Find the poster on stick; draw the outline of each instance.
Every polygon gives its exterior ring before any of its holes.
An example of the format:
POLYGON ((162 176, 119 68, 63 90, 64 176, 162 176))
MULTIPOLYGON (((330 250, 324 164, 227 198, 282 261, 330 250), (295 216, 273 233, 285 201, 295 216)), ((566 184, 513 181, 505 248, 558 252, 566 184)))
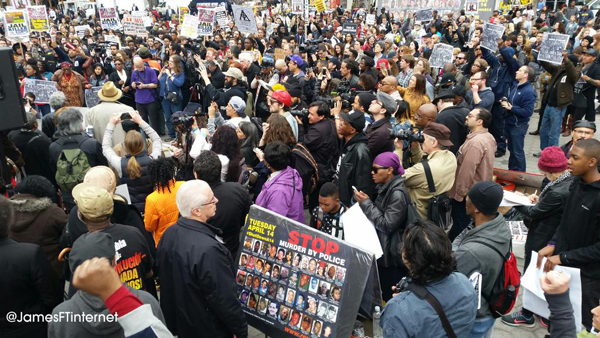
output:
POLYGON ((304 12, 304 0, 292 0, 292 14, 303 14, 304 12))
POLYGON ((198 36, 212 36, 214 28, 214 10, 206 8, 198 8, 198 36))
POLYGON ((35 101, 38 103, 49 103, 50 96, 57 91, 56 87, 57 83, 52 81, 48 81, 31 79, 26 79, 24 88, 23 92, 28 93, 30 92, 34 94, 36 99, 35 101))
POLYGON ((29 30, 28 25, 25 19, 25 10, 16 10, 14 11, 8 11, 4 12, 4 24, 6 35, 9 38, 17 40, 28 40, 29 30))
POLYGON ((481 41, 480 43, 481 47, 485 48, 495 53, 498 48, 498 41, 502 36, 504 32, 505 27, 501 25, 497 25, 485 22, 484 21, 483 33, 481 37, 481 41))
POLYGON ((118 18, 117 13, 114 7, 102 7, 98 9, 100 16, 100 20, 102 29, 116 29, 120 28, 120 22, 118 18))
POLYGON ((236 279, 238 286, 238 298, 247 317, 249 324, 272 337, 320 337, 325 333, 330 337, 349 337, 352 332, 357 313, 372 313, 374 306, 381 306, 381 299, 374 255, 336 238, 255 205, 251 208, 242 232, 242 240, 243 246, 236 258, 236 279))
POLYGON ((41 32, 45 32, 50 31, 50 27, 48 18, 46 10, 46 6, 28 6, 27 9, 29 25, 31 31, 41 32))
POLYGON ((430 66, 433 68, 443 68, 446 63, 452 63, 453 57, 453 51, 454 47, 447 44, 440 43, 435 45, 431 54, 430 59, 430 66))
POLYGON ((217 22, 220 27, 225 27, 228 25, 229 21, 228 15, 225 7, 219 7, 215 8, 215 18, 217 22))
POLYGON ((549 33, 545 32, 543 35, 543 38, 538 56, 538 61, 546 61, 555 64, 562 64, 563 58, 563 53, 566 49, 569 40, 569 36, 564 34, 556 33, 549 33))
POLYGON ((252 7, 247 7, 235 5, 232 5, 233 11, 234 20, 236 25, 241 33, 253 34, 258 32, 255 16, 252 7))

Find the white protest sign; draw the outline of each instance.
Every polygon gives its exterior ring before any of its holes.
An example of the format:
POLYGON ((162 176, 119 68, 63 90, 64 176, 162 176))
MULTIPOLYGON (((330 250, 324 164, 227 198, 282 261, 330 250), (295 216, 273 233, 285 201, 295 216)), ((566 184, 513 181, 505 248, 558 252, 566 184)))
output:
POLYGON ((221 27, 225 27, 228 25, 229 21, 228 15, 225 7, 219 7, 215 8, 215 17, 219 26, 221 27))
POLYGON ((366 19, 366 24, 369 25, 374 25, 376 19, 374 14, 367 14, 366 19))
POLYGON ((504 32, 505 27, 501 25, 497 25, 485 22, 484 21, 483 33, 481 37, 481 41, 480 43, 481 47, 488 49, 492 52, 496 52, 498 48, 498 41, 502 36, 504 32))
POLYGON ((83 38, 85 35, 86 30, 91 30, 90 26, 86 25, 78 25, 80 26, 75 26, 75 29, 76 35, 80 37, 81 38, 83 38))
POLYGON ((468 15, 474 15, 478 14, 478 4, 479 6, 478 0, 466 0, 465 3, 465 14, 468 15))
POLYGON ((198 36, 198 17, 193 15, 185 14, 183 22, 181 32, 180 34, 187 37, 192 39, 196 39, 198 36))
POLYGON ((292 8, 291 12, 294 14, 303 14, 304 12, 304 0, 292 0, 292 8))
POLYGON ((56 82, 40 80, 30 79, 25 79, 24 93, 28 93, 30 92, 34 94, 36 98, 36 102, 41 103, 48 103, 51 95, 58 90, 56 87, 57 83, 56 82))
POLYGON ((112 35, 104 35, 104 39, 106 42, 115 43, 121 48, 121 42, 119 39, 119 37, 112 35))
POLYGON ((93 87, 90 89, 85 89, 85 101, 87 108, 91 108, 95 106, 99 103, 100 99, 98 95, 98 92, 102 89, 102 85, 97 87, 93 87))
POLYGON ((452 63, 453 57, 453 51, 454 47, 450 45, 440 43, 435 45, 429 59, 430 65, 433 68, 443 68, 446 63, 452 63))
POLYGON ((103 8, 98 8, 98 9, 100 16, 100 20, 102 29, 118 29, 120 26, 120 22, 119 22, 117 13, 115 8, 111 7, 105 7, 103 8))
POLYGON ((252 7, 247 7, 235 5, 232 5, 233 11, 234 21, 240 32, 243 33, 253 34, 258 32, 256 21, 252 7))
POLYGON ((550 33, 545 32, 543 35, 543 38, 538 56, 538 61, 544 61, 549 62, 555 64, 562 64, 563 58, 563 53, 566 49, 569 40, 569 36, 564 34, 556 33, 550 33))
POLYGON ((198 14, 198 36, 212 36, 214 28, 214 10, 209 8, 197 8, 198 14))
POLYGON ((27 39, 29 35, 29 30, 28 25, 25 19, 25 10, 17 10, 13 11, 8 11, 4 12, 4 25, 7 38, 8 37, 16 40, 20 40, 27 39))
POLYGON ((138 36, 146 38, 148 34, 145 28, 144 22, 142 17, 125 15, 123 19, 123 28, 126 35, 138 36))
POLYGON ((358 247, 374 254, 376 259, 383 255, 383 252, 380 241, 374 226, 368 219, 361 209, 358 203, 356 203, 341 216, 341 221, 343 224, 345 241, 358 247))
POLYGON ((41 32, 50 30, 50 26, 46 10, 46 6, 27 6, 27 9, 29 25, 31 31, 37 31, 41 32))

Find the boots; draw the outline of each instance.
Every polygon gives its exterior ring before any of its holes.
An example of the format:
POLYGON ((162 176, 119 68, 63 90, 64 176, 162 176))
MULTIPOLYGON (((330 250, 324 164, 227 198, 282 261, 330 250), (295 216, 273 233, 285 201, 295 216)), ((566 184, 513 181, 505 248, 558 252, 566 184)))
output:
POLYGON ((564 117, 567 118, 567 122, 566 125, 565 130, 562 135, 563 137, 567 137, 571 135, 571 131, 573 123, 573 118, 572 114, 570 114, 567 116, 564 117))
POLYGON ((561 129, 560 133, 565 133, 566 131, 566 127, 569 115, 565 115, 563 118, 561 129))

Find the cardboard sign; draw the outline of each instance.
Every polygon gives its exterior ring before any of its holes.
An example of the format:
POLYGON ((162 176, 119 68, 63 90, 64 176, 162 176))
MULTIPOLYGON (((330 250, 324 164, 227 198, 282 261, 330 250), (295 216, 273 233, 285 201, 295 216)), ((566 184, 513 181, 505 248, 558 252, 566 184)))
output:
POLYGON ((214 28, 214 10, 205 8, 198 8, 198 36, 212 36, 214 28))
POLYGON ((275 48, 274 51, 274 56, 275 60, 281 60, 285 59, 285 53, 283 49, 281 48, 275 48))
POLYGON ((50 29, 49 21, 46 10, 46 6, 28 6, 27 9, 29 25, 31 31, 43 32, 49 31, 50 29))
POLYGON ((356 37, 358 29, 358 24, 352 23, 345 23, 344 22, 342 31, 343 35, 350 34, 356 37))
POLYGON ((198 36, 198 18, 197 16, 189 15, 185 15, 184 18, 182 26, 181 33, 180 34, 189 38, 196 39, 198 36))
POLYGON ((232 5, 233 11, 234 21, 240 32, 243 33, 253 34, 258 32, 255 16, 252 7, 247 7, 235 5, 232 5))
POLYGON ((27 39, 29 34, 29 30, 28 25, 25 19, 25 10, 16 10, 14 11, 8 11, 4 12, 4 25, 6 34, 8 38, 17 39, 27 39))
POLYGON ((85 89, 85 101, 87 108, 91 108, 95 106, 99 103, 100 99, 98 95, 98 92, 100 92, 102 88, 102 86, 97 86, 99 87, 93 87, 90 89, 85 89))
POLYGON ((242 232, 242 240, 243 246, 237 256, 236 280, 238 285, 238 298, 247 317, 248 323, 271 337, 320 337, 325 333, 330 337, 350 337, 356 316, 362 303, 365 313, 371 313, 373 307, 382 305, 379 292, 375 258, 372 254, 355 247, 343 241, 255 205, 251 208, 242 232), (376 290, 367 288, 377 284, 376 290))
POLYGON ((215 18, 217 22, 220 27, 225 27, 228 25, 229 21, 228 15, 225 7, 219 7, 215 8, 215 18))
POLYGON ((432 68, 443 68, 446 63, 452 63, 453 57, 453 51, 454 47, 450 45, 440 43, 435 45, 429 59, 430 64, 432 68))
POLYGON ((116 10, 112 7, 98 8, 100 16, 100 20, 102 29, 117 29, 121 27, 116 10))
POLYGON ((56 87, 57 83, 52 81, 48 81, 31 79, 25 79, 25 84, 24 88, 23 93, 27 93, 31 92, 35 95, 37 103, 48 103, 51 95, 58 90, 56 87))
POLYGON ((546 61, 555 64, 562 64, 563 58, 563 51, 565 51, 569 40, 569 36, 564 34, 554 33, 549 34, 545 31, 541 45, 540 51, 538 55, 538 61, 546 61))
POLYGON ((481 39, 480 46, 489 50, 493 52, 496 52, 498 48, 498 41, 502 36, 504 32, 505 27, 501 25, 497 25, 486 22, 484 22, 483 33, 481 39))

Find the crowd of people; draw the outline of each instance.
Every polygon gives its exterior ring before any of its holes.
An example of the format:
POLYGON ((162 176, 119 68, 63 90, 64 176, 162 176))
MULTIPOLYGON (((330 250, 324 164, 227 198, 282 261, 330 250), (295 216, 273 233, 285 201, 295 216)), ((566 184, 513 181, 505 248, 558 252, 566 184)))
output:
MULTIPOLYGON (((491 300, 512 250, 508 218, 522 220, 529 230, 525 247, 525 268, 538 251, 537 267, 546 273, 540 281, 551 311, 550 318, 537 318, 553 337, 576 337, 575 319, 569 297, 569 277, 560 272, 560 265, 581 269, 582 327, 593 336, 600 328, 600 142, 595 137, 596 95, 600 86, 600 16, 572 2, 559 9, 516 7, 485 20, 456 11, 434 11, 431 21, 416 21, 414 11, 342 7, 304 17, 290 13, 289 3, 269 3, 256 12, 257 33, 241 33, 230 11, 226 27, 215 24, 213 35, 199 38, 182 36, 180 19, 170 8, 165 15, 149 8, 143 13, 153 21, 144 38, 102 28, 98 16, 79 11, 48 11, 53 33, 31 33, 28 42, 18 43, 1 37, 0 46, 12 46, 24 101, 27 122, 19 129, 0 132, 4 157, 0 203, 0 336, 5 337, 171 337, 248 337, 248 321, 244 312, 253 298, 238 294, 235 277, 242 228, 253 203, 343 241, 346 233, 341 215, 356 204, 374 226, 384 254, 376 262, 385 307, 381 319, 384 337, 491 337, 498 317, 504 325, 535 327, 536 315, 527 307, 500 314, 491 300), (526 206, 500 209, 504 190, 494 179, 494 160, 509 151, 508 170, 542 172, 544 181, 526 206), (18 322, 7 317, 11 314, 118 314, 118 322, 18 322), (570 38, 559 65, 538 60, 545 33, 567 34, 570 38), (56 90, 47 102, 36 102, 35 92, 25 92, 27 80, 55 81, 56 90), (485 21, 506 27, 495 51, 481 47, 485 21), (429 59, 437 43, 452 45, 454 55, 442 68, 432 68, 429 59), (538 113, 539 153, 525 153, 525 139, 533 113, 538 113), (86 107, 86 89, 100 87, 97 106, 86 107), (528 155, 538 156, 538 168, 526 168, 528 155), (357 32, 343 33, 343 23, 357 23, 357 32), (559 144, 560 134, 573 137, 567 144, 559 144), (80 37, 74 27, 90 26, 80 37), (375 24, 365 23, 369 14, 375 14, 375 24), (121 43, 106 41, 110 34, 121 43)), ((332 329, 310 328, 313 337, 329 337, 332 329)))

